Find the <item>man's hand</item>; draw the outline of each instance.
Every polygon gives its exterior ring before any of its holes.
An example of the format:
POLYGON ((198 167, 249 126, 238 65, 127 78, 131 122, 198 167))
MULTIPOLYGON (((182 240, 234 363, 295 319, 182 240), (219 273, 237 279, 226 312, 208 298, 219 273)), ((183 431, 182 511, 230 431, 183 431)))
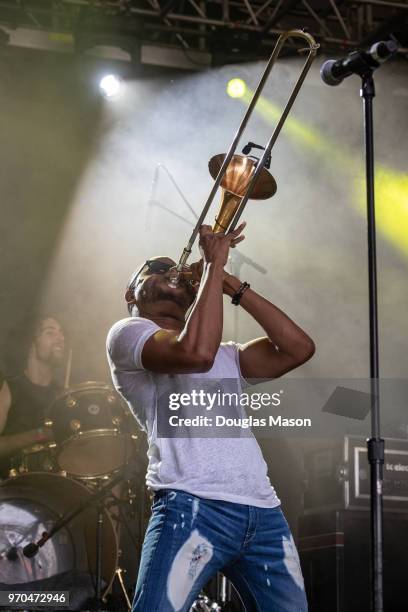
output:
POLYGON ((202 225, 200 229, 200 237, 199 244, 200 252, 205 263, 212 263, 220 265, 223 269, 228 260, 229 249, 234 247, 244 239, 244 235, 239 236, 247 223, 243 222, 232 232, 226 234, 213 232, 211 226, 207 225, 202 225))
MULTIPOLYGON (((223 277, 223 293, 232 297, 241 285, 241 281, 236 277, 224 270, 223 277)), ((194 287, 198 287, 201 281, 202 276, 203 272, 203 260, 201 259, 197 262, 192 263, 189 267, 189 271, 191 274, 191 278, 187 279, 193 284, 194 287)))
POLYGON ((202 275, 203 273, 203 260, 201 259, 197 262, 192 263, 189 267, 189 271, 191 272, 191 278, 189 278, 189 281, 196 287, 200 284, 202 275))

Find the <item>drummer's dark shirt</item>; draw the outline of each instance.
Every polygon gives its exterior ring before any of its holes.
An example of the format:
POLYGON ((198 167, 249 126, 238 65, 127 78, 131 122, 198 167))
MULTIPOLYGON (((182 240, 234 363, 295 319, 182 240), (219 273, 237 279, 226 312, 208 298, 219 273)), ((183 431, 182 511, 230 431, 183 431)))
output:
POLYGON ((10 435, 27 431, 43 426, 47 410, 60 391, 60 386, 53 382, 47 386, 43 386, 34 384, 23 374, 11 378, 7 378, 7 382, 11 393, 11 403, 5 428, 2 435, 10 435))
MULTIPOLYGON (((6 378, 11 394, 11 402, 5 427, 1 435, 4 436, 25 432, 43 426, 48 409, 61 390, 61 386, 54 382, 47 386, 43 386, 34 384, 23 374, 6 378)), ((12 465, 19 464, 20 453, 17 453, 12 457, 0 460, 0 476, 5 476, 12 465)))

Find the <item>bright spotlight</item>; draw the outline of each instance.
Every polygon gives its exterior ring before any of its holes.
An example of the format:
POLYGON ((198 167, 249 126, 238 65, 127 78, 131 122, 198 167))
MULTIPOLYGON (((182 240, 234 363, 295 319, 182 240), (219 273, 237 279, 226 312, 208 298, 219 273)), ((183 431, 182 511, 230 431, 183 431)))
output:
POLYGON ((99 87, 101 92, 104 97, 109 98, 115 97, 119 92, 121 88, 122 83, 121 78, 114 74, 110 74, 103 77, 100 82, 99 87))
POLYGON ((227 85, 227 94, 232 98, 240 98, 244 96, 247 90, 247 87, 245 81, 239 78, 234 78, 229 81, 227 85))

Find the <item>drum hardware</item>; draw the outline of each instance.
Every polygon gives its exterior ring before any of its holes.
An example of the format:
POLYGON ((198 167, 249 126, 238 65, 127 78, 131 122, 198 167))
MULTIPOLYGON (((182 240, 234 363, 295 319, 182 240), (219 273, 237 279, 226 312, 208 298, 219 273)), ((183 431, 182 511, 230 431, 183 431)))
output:
POLYGON ((65 404, 67 408, 74 408, 77 404, 76 400, 70 396, 69 395, 65 403, 65 404))
POLYGON ((128 610, 130 612, 131 608, 131 602, 128 596, 128 595, 124 582, 123 578, 122 573, 126 573, 126 570, 122 569, 123 568, 118 567, 116 571, 116 575, 122 591, 122 593, 126 602, 128 610))
POLYGON ((70 427, 72 431, 77 432, 78 432, 80 436, 82 432, 78 430, 82 429, 81 428, 81 422, 78 420, 75 419, 70 422, 70 427))
POLYGON ((96 601, 101 603, 102 599, 102 539, 103 517, 103 507, 100 501, 97 505, 98 510, 97 529, 96 561, 96 601))
POLYGON ((220 612, 221 610, 217 603, 209 599, 204 593, 200 593, 199 597, 193 604, 190 609, 190 612, 220 612))
MULTIPOLYGON (((129 511, 127 500, 120 499, 116 495, 112 494, 112 498, 111 501, 106 503, 105 506, 108 510, 112 507, 117 509, 117 515, 112 513, 111 516, 114 521, 119 524, 124 525, 130 540, 133 544, 134 548, 137 549, 138 545, 135 539, 133 534, 127 517, 123 509, 123 505, 129 511)), ((119 551, 119 555, 122 553, 119 551)))
POLYGON ((219 571, 207 584, 191 608, 189 612, 241 612, 247 610, 238 592, 230 580, 219 571))

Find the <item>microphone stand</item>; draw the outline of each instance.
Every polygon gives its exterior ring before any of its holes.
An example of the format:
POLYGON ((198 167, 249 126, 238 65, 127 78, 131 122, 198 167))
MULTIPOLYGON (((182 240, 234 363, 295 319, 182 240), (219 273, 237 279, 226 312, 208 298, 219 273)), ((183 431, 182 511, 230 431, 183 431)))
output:
POLYGON ((370 466, 370 510, 372 581, 372 607, 375 612, 383 612, 383 483, 384 441, 380 434, 380 395, 379 372, 378 317, 377 288, 377 265, 376 246, 374 164, 373 117, 373 100, 375 93, 373 70, 367 67, 360 75, 362 79, 362 86, 360 94, 363 99, 365 135, 365 145, 367 208, 368 271, 369 289, 370 366, 371 414, 371 438, 367 440, 368 459, 370 466))
MULTIPOLYGON (((366 181, 368 270, 369 316, 370 368, 371 438, 367 439, 367 451, 370 468, 370 525, 371 547, 371 609, 375 612, 383 612, 383 483, 384 441, 380 434, 380 395, 379 372, 378 317, 377 284, 376 230, 375 219, 375 190, 373 120, 373 100, 375 96, 375 89, 373 71, 378 65, 373 66, 369 54, 359 54, 349 74, 354 73, 359 75, 362 80, 360 95, 363 101, 366 181)), ((328 82, 323 65, 321 74, 324 82, 329 85, 338 84, 341 80, 336 83, 328 82)))
POLYGON ((375 96, 375 89, 373 71, 397 51, 398 45, 394 41, 380 42, 373 46, 368 53, 352 53, 347 60, 339 63, 343 66, 342 74, 334 75, 333 72, 336 62, 327 62, 322 66, 321 75, 324 82, 330 85, 337 85, 347 76, 354 73, 360 76, 362 80, 360 95, 363 100, 365 147, 367 218, 369 314, 370 359, 371 436, 367 441, 367 451, 370 468, 370 522, 371 544, 371 607, 374 612, 383 612, 384 607, 383 586, 383 483, 384 441, 380 433, 380 397, 377 287, 377 267, 376 244, 374 159, 373 118, 373 100, 375 96))

